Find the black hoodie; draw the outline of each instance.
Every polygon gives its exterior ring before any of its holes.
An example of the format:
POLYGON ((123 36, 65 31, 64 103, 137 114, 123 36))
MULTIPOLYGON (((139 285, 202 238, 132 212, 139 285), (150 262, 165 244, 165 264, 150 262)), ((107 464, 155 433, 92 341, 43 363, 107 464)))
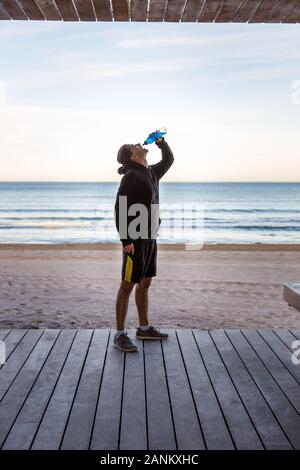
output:
MULTIPOLYGON (((136 162, 132 161, 124 165, 124 175, 121 180, 119 188, 117 193, 115 205, 115 222, 119 233, 119 196, 127 196, 127 211, 131 205, 136 203, 143 204, 147 207, 149 217, 148 222, 148 232, 150 238, 151 228, 151 204, 159 204, 159 181, 172 165, 174 160, 173 154, 167 142, 162 138, 162 142, 155 142, 162 152, 162 160, 153 165, 149 165, 148 168, 136 162)), ((128 227, 130 223, 137 216, 127 216, 127 238, 120 238, 123 246, 126 246, 136 241, 130 238, 128 234, 128 227)))

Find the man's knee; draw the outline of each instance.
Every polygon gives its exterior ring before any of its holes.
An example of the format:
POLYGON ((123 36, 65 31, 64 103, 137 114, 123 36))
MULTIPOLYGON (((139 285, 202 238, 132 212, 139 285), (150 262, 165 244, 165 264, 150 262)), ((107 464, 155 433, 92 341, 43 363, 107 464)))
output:
POLYGON ((128 294, 130 294, 135 284, 127 281, 123 281, 123 279, 120 286, 120 289, 123 293, 128 294))
POLYGON ((148 289, 150 287, 152 280, 152 278, 150 277, 142 279, 138 285, 139 288, 143 288, 148 289))

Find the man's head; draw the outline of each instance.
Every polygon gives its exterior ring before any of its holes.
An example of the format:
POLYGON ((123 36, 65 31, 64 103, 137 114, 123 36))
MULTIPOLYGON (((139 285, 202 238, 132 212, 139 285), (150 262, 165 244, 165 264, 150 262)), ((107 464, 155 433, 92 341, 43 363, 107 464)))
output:
MULTIPOLYGON (((141 144, 123 144, 125 145, 121 146, 118 152, 117 157, 117 161, 123 165, 125 165, 131 161, 133 161, 137 163, 139 163, 145 166, 148 166, 147 159, 148 148, 143 148, 141 144)), ((124 168, 122 166, 119 170, 120 175, 121 174, 123 173, 122 169, 124 168)))

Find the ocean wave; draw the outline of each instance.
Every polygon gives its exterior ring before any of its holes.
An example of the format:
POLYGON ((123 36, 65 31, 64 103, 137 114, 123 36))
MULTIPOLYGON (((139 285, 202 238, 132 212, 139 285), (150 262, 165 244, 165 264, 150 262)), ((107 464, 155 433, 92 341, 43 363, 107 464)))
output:
POLYGON ((96 225, 98 222, 82 222, 70 221, 69 223, 65 222, 38 222, 34 223, 22 222, 8 224, 0 221, 0 229, 33 229, 37 228, 48 229, 55 229, 68 228, 77 227, 77 228, 96 225))
POLYGON ((205 224, 205 228, 214 228, 218 230, 220 229, 227 230, 234 230, 257 231, 281 231, 300 232, 300 226, 290 225, 281 226, 279 225, 228 225, 222 224, 224 225, 205 224))
POLYGON ((97 221, 106 219, 107 220, 112 220, 112 217, 59 217, 1 217, 0 220, 0 224, 4 221, 21 221, 19 222, 24 221, 30 222, 35 221, 42 221, 42 220, 51 222, 57 220, 62 222, 67 221, 78 221, 85 220, 93 222, 91 221, 97 221))

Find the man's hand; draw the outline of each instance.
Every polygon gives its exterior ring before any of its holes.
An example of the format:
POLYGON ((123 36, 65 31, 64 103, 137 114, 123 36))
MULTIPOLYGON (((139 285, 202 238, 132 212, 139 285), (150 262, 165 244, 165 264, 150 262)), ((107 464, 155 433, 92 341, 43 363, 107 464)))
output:
POLYGON ((164 139, 164 137, 162 136, 158 138, 155 140, 156 145, 157 144, 161 143, 164 139))
POLYGON ((132 243, 123 247, 123 251, 126 253, 131 253, 133 256, 134 252, 134 244, 132 243))

